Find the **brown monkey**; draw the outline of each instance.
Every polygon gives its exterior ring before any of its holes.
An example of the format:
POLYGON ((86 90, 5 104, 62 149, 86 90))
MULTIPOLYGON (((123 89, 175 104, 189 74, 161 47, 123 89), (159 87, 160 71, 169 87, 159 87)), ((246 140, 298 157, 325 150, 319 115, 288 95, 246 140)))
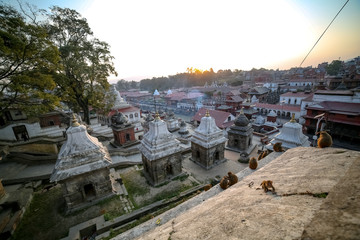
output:
POLYGON ((252 157, 249 162, 249 168, 255 170, 257 168, 258 164, 258 163, 255 157, 252 157))
POLYGON ((265 180, 259 185, 261 185, 265 192, 266 192, 270 191, 269 188, 273 188, 272 189, 271 191, 274 192, 275 192, 275 189, 272 183, 274 183, 270 180, 267 180, 266 182, 265 180))
POLYGON ((274 151, 277 152, 283 152, 284 151, 282 147, 282 142, 278 142, 274 144, 273 147, 274 151))
POLYGON ((227 189, 229 186, 230 181, 228 176, 224 176, 221 180, 220 183, 220 187, 223 189, 227 189))
POLYGON ((231 186, 237 183, 238 181, 238 177, 234 174, 232 172, 228 172, 229 182, 229 186, 231 186))
POLYGON ((204 191, 208 191, 212 186, 212 184, 208 184, 204 186, 204 191))
POLYGON ((260 160, 264 157, 262 157, 263 155, 263 153, 260 153, 258 156, 257 160, 259 161, 260 160))
POLYGON ((331 135, 330 135, 325 131, 320 131, 320 136, 317 142, 318 147, 321 148, 331 147, 333 142, 332 143, 332 139, 331 135))
POLYGON ((262 159, 266 157, 269 153, 267 150, 263 152, 261 158, 262 159))

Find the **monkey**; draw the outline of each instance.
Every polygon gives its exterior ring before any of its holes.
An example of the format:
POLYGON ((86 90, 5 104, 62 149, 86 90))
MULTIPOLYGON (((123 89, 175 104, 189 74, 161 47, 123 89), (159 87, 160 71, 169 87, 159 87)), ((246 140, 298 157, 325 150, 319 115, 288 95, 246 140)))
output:
POLYGON ((274 183, 270 180, 267 180, 266 182, 265 180, 260 184, 264 190, 264 192, 266 192, 270 191, 269 188, 272 188, 272 192, 275 192, 275 189, 272 183, 274 183))
POLYGON ((259 154, 258 161, 266 157, 269 153, 267 150, 265 151, 264 152, 259 154))
POLYGON ((226 189, 230 186, 229 185, 230 181, 228 176, 224 176, 221 180, 220 183, 220 187, 225 190, 226 189))
POLYGON ((229 182, 229 186, 231 186, 237 183, 238 181, 238 177, 234 174, 232 172, 228 172, 229 182))
POLYGON ((320 136, 317 142, 318 147, 321 148, 331 147, 333 142, 332 143, 332 139, 331 135, 330 135, 325 131, 320 131, 320 136))
POLYGON ((208 191, 212 186, 212 184, 208 184, 204 186, 204 191, 208 191))
POLYGON ((257 168, 258 164, 258 163, 255 157, 252 157, 249 162, 249 168, 254 170, 255 169, 257 168))
POLYGON ((257 168, 258 164, 258 163, 255 157, 252 157, 249 162, 249 168, 255 170, 257 168))
POLYGON ((283 152, 284 150, 282 147, 282 142, 278 142, 274 144, 273 147, 274 151, 277 152, 283 152))

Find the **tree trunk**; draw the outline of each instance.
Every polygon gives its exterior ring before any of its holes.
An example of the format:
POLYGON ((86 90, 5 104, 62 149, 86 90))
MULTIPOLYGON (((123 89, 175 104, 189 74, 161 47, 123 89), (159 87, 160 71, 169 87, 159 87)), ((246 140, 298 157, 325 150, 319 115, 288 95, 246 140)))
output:
POLYGON ((79 105, 83 111, 84 115, 83 121, 87 123, 86 124, 90 125, 90 113, 88 105, 85 101, 83 101, 80 99, 77 100, 77 101, 79 105))

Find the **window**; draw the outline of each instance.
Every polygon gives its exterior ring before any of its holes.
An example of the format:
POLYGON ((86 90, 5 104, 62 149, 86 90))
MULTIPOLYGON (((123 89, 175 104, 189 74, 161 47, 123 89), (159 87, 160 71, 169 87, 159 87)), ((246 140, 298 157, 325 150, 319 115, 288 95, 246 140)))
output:
POLYGON ((16 116, 21 116, 22 114, 23 113, 19 110, 16 110, 15 115, 16 116))
POLYGON ((95 189, 93 185, 93 184, 90 183, 90 184, 85 185, 84 188, 85 198, 89 200, 90 199, 94 198, 96 195, 95 189))
POLYGON ((50 120, 49 122, 49 126, 54 126, 55 124, 53 120, 50 120))
POLYGON ((130 119, 133 119, 133 114, 130 114, 130 119))
POLYGON ((135 113, 135 118, 138 118, 138 113, 135 113))

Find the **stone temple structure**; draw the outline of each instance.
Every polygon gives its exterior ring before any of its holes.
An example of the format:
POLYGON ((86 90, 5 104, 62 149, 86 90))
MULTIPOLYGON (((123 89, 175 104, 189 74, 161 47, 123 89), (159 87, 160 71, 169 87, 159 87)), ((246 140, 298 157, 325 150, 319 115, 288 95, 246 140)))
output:
POLYGON ((278 142, 282 142, 282 146, 285 150, 301 146, 302 147, 308 147, 310 146, 310 142, 308 141, 308 137, 303 134, 302 131, 302 125, 296 122, 294 113, 291 120, 283 125, 283 127, 280 132, 276 135, 274 137, 266 147, 268 149, 273 150, 273 145, 278 142))
POLYGON ((178 140, 168 131, 166 123, 161 119, 157 113, 154 121, 149 123, 149 130, 144 136, 141 142, 141 146, 139 148, 142 154, 142 160, 144 168, 144 174, 150 183, 154 186, 158 185, 181 174, 182 170, 182 157, 181 153, 182 149, 178 140))
POLYGON ((178 132, 181 136, 185 137, 189 135, 189 129, 188 131, 187 126, 185 122, 186 121, 181 121, 180 126, 180 130, 178 132))
POLYGON ((177 130, 179 130, 179 126, 178 119, 176 119, 174 113, 171 111, 169 111, 168 116, 166 120, 167 124, 167 129, 168 127, 169 132, 173 132, 177 130))
POLYGON ((124 114, 120 112, 118 112, 118 113, 112 116, 111 120, 112 124, 111 127, 113 131, 114 137, 114 141, 115 145, 124 147, 132 145, 136 143, 134 128, 134 125, 128 122, 128 120, 124 114))
POLYGON ((254 149, 254 145, 252 144, 253 134, 254 129, 253 131, 252 125, 248 119, 243 112, 244 111, 240 111, 240 113, 233 123, 235 124, 231 126, 228 132, 228 143, 227 147, 233 150, 240 152, 247 152, 248 154, 254 149))
POLYGON ((215 119, 211 117, 208 110, 205 116, 201 120, 199 127, 195 130, 193 136, 190 138, 191 142, 191 146, 192 156, 191 160, 206 169, 209 169, 227 160, 224 158, 225 144, 227 140, 224 136, 223 132, 216 126, 215 119))
POLYGON ((61 147, 55 167, 50 178, 50 182, 57 182, 62 185, 63 193, 66 202, 67 212, 70 212, 75 210, 95 203, 98 201, 113 195, 112 186, 109 175, 109 167, 111 163, 111 159, 107 150, 96 138, 89 135, 86 130, 85 126, 78 123, 73 115, 72 125, 66 130, 67 140, 61 147))

